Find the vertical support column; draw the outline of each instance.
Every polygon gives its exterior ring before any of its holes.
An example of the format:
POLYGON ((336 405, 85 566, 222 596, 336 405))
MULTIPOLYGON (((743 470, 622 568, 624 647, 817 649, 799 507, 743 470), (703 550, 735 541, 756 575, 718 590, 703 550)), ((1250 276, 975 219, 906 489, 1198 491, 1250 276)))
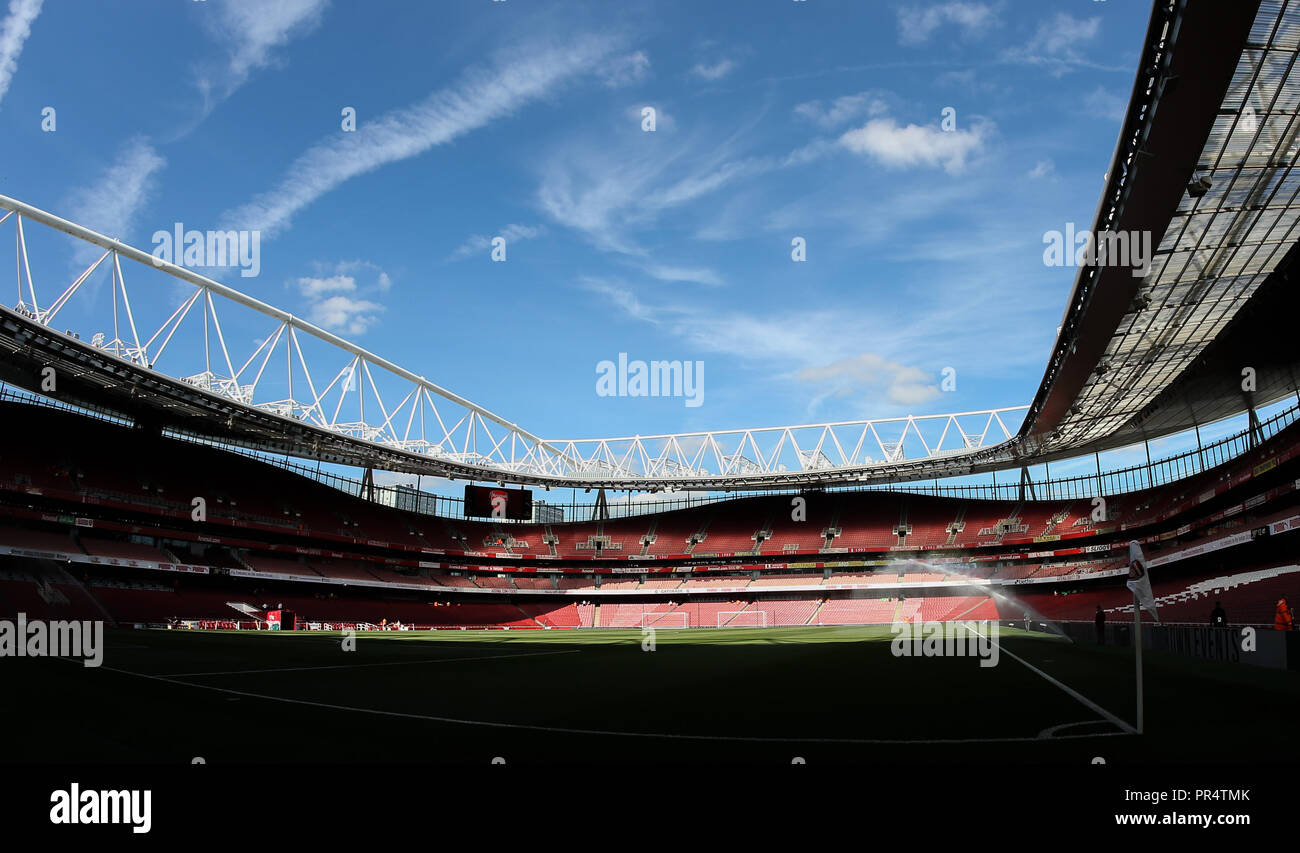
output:
POLYGON ((1136 727, 1138 735, 1144 732, 1144 701, 1143 678, 1141 622, 1141 609, 1136 590, 1133 594, 1134 618, 1134 627, 1133 636, 1135 651, 1136 692, 1136 727))
POLYGON ((1036 500, 1036 493, 1033 482, 1029 475, 1027 467, 1021 467, 1021 476, 1018 493, 1018 498, 1022 503, 1025 499, 1026 491, 1026 486, 1028 486, 1028 491, 1031 500, 1036 500))

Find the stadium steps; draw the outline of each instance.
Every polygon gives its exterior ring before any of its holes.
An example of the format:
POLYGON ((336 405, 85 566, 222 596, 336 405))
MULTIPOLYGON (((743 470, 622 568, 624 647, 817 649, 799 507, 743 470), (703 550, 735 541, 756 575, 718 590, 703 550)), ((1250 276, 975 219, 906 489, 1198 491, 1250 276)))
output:
POLYGON ((594 607, 592 627, 596 628, 600 627, 600 614, 601 606, 599 602, 595 602, 594 607))
POLYGON ((641 548, 638 556, 644 557, 648 556, 648 552, 650 547, 657 539, 656 531, 659 519, 656 517, 651 520, 649 530, 640 538, 641 548))
POLYGON ((708 535, 707 530, 712 515, 705 517, 696 533, 688 540, 686 551, 686 555, 691 555, 698 544, 700 544, 706 540, 708 535))
POLYGON ((549 557, 558 557, 558 537, 553 533, 551 524, 544 524, 544 533, 541 541, 547 546, 549 557))
POLYGON ((896 545, 900 547, 905 547, 907 543, 907 537, 911 531, 911 527, 908 523, 908 499, 905 494, 900 502, 899 519, 897 524, 893 531, 896 538, 896 545))
POLYGON ((966 513, 966 507, 962 506, 959 510, 957 516, 948 526, 948 536, 946 542, 947 545, 954 545, 959 534, 964 530, 965 524, 964 517, 966 513))
POLYGON ((817 606, 807 620, 802 624, 807 625, 813 625, 818 624, 815 620, 817 619, 822 609, 825 605, 826 601, 825 599, 820 599, 817 606))
POLYGON ((959 614, 951 617, 945 617, 947 621, 959 621, 966 617, 967 614, 985 605, 991 599, 986 596, 978 600, 959 614))
POLYGON ((773 527, 775 520, 775 512, 769 512, 766 517, 760 529, 753 534, 754 544, 752 555, 756 556, 762 554, 762 549, 764 544, 770 541, 773 535, 773 527))
MULTIPOLYGON (((1216 577, 1193 583, 1183 590, 1155 597, 1155 601, 1157 608, 1203 598, 1207 599, 1220 593, 1241 586, 1268 580, 1287 574, 1300 572, 1300 565, 1285 565, 1270 568, 1216 577)), ((1104 612, 1133 613, 1133 605, 1129 603, 1118 607, 1106 608, 1104 612)))
POLYGON ((841 507, 836 503, 830 523, 823 531, 824 541, 822 547, 818 550, 824 553, 833 547, 833 543, 834 539, 842 534, 842 529, 840 525, 841 513, 841 507))
POLYGON ((264 615, 262 611, 253 606, 243 602, 227 601, 226 605, 231 608, 246 616, 252 617, 256 621, 264 621, 264 615))
POLYGON ((517 604, 513 606, 520 612, 522 619, 530 620, 541 628, 545 629, 549 626, 542 622, 536 616, 532 616, 527 613, 517 604))
POLYGON ((36 580, 41 597, 49 603, 72 604, 66 594, 52 585, 56 583, 66 585, 78 590, 81 596, 85 598, 102 617, 106 624, 116 628, 117 621, 104 605, 81 580, 57 563, 50 561, 41 561, 44 576, 36 580))
POLYGON ((1046 527, 1041 535, 1046 536, 1052 534, 1055 529, 1069 517, 1071 509, 1076 502, 1074 501, 1068 501, 1062 509, 1050 518, 1046 527))

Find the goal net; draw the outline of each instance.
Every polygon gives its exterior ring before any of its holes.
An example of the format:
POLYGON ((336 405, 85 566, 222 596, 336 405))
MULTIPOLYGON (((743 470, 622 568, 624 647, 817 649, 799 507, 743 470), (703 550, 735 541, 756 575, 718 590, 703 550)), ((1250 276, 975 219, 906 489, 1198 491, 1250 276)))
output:
POLYGON ((642 628, 651 627, 657 629, 684 629, 689 627, 688 615, 684 610, 658 613, 643 613, 642 618, 642 628))
POLYGON ((763 628, 767 627, 767 612, 762 610, 746 611, 727 611, 719 612, 717 618, 717 627, 758 627, 763 628))

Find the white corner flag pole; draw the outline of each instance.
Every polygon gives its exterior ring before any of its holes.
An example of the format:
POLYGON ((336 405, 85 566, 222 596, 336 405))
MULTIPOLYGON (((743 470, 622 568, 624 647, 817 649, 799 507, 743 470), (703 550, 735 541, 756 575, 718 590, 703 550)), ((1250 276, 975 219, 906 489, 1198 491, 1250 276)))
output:
POLYGON ((1142 734, 1144 730, 1144 710, 1142 654, 1141 609, 1136 590, 1133 594, 1134 608, 1134 637, 1136 672, 1136 730, 1138 734, 1142 734))

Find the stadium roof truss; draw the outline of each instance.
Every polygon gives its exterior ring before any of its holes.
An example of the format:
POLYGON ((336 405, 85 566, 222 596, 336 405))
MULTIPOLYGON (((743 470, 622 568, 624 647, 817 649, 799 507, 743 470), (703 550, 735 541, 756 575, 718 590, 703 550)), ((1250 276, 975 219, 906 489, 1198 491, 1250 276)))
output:
MULTIPOLYGON (((59 338, 62 351, 86 350, 124 362, 132 373, 167 379, 187 397, 199 393, 223 400, 228 438, 237 438, 243 408, 346 441, 351 451, 330 453, 330 459, 435 475, 565 486, 665 489, 727 487, 818 482, 832 475, 859 482, 917 460, 943 459, 1009 441, 1027 407, 782 427, 612 438, 547 440, 343 338, 212 279, 18 201, 0 196, 0 225, 13 221, 18 295, 12 306, 13 321, 37 325, 59 338), (44 292, 30 264, 32 223, 62 232, 94 247, 94 258, 67 286, 44 292), (79 298, 101 329, 87 344, 76 334, 58 332, 60 316, 79 298), (146 323, 141 315, 139 288, 150 287, 150 306, 171 298, 176 307, 146 323), (108 298, 87 283, 103 268, 111 290, 108 298), (230 333, 233 313, 239 312, 240 335, 230 333)), ((319 456, 320 437, 279 449, 319 456)), ((179 431, 205 432, 193 421, 179 431)))
MULTIPOLYGON (((1092 230, 1093 235, 1151 234, 1150 268, 1091 262, 1081 266, 1043 381, 1032 405, 958 413, 752 429, 596 439, 545 439, 343 338, 219 282, 16 200, 0 196, 0 224, 14 227, 17 301, 0 310, 0 377, 40 392, 41 369, 55 365, 62 384, 54 397, 128 414, 138 422, 198 438, 351 465, 446 477, 550 486, 658 491, 787 488, 899 482, 979 473, 1090 451, 1174 431, 1178 418, 1143 422, 1231 322, 1256 291, 1278 294, 1279 267, 1300 238, 1300 175, 1292 169, 1300 154, 1300 15, 1294 2, 1199 4, 1160 0, 1154 4, 1133 92, 1092 230), (88 264, 67 286, 42 292, 28 258, 33 242, 45 249, 59 235, 34 242, 26 227, 33 223, 74 238, 72 257, 88 264), (57 323, 75 303, 78 320, 105 329, 86 342, 57 323), (130 286, 150 288, 150 299, 130 302, 130 286)), ((1216 412, 1252 404, 1219 392, 1216 412)), ((68 258, 67 245, 50 250, 68 258)))
POLYGON ((1151 272, 1142 281, 1132 309, 1116 331, 1098 367, 1075 401, 1077 415, 1059 426, 1060 440, 1075 445, 1113 433, 1174 380, 1223 329, 1238 308, 1249 299, 1300 237, 1300 171, 1295 170, 1300 141, 1300 68, 1296 66, 1300 21, 1284 19, 1278 10, 1258 18, 1223 105, 1197 162, 1196 175, 1211 185, 1200 198, 1185 193, 1156 252, 1151 272))
MULTIPOLYGON (((1196 12, 1217 19, 1223 30, 1187 34, 1179 3, 1158 2, 1170 16, 1163 27, 1153 29, 1093 233, 1136 237, 1123 224, 1136 192, 1158 195, 1172 180, 1178 201, 1171 217, 1145 222, 1158 240, 1148 271, 1133 286, 1133 269, 1081 268, 1052 367, 1097 338, 1101 355, 1087 354, 1087 377, 1063 396, 1059 415, 1043 428, 1037 403, 1027 421, 1026 434, 1038 433, 1028 451, 1037 454, 1111 446, 1153 434, 1130 429, 1145 409, 1192 365, 1281 264, 1300 237, 1300 173, 1294 168, 1300 151, 1300 69, 1296 63, 1300 37, 1300 18, 1296 3, 1269 0, 1251 15, 1251 4, 1205 4, 1196 12), (1210 80, 1190 77, 1217 61, 1231 76, 1199 152, 1179 150, 1191 134, 1167 133, 1157 140, 1155 128, 1162 112, 1186 107, 1176 99, 1204 99, 1210 80), (1116 311, 1114 329, 1087 314, 1094 293, 1104 288, 1129 300, 1116 311), (1250 26, 1243 48, 1234 43, 1224 12, 1250 26), (1216 60, 1198 43, 1186 43, 1199 36, 1216 50, 1216 60)), ((1050 367, 1040 398, 1056 377, 1050 367)), ((1248 397, 1237 405, 1237 412, 1252 404, 1248 397)))

